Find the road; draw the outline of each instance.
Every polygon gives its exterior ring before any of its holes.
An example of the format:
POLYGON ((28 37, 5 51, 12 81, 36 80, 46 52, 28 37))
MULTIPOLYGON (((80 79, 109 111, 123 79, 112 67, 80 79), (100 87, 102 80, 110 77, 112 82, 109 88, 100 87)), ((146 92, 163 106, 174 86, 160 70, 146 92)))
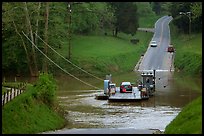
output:
POLYGON ((89 129, 72 129, 56 130, 56 131, 41 133, 44 134, 161 134, 164 133, 158 130, 154 130, 148 129, 148 130, 143 129, 125 128, 91 128, 89 129))
POLYGON ((171 68, 173 58, 173 53, 169 53, 167 52, 167 48, 170 43, 170 34, 169 23, 172 19, 172 17, 170 16, 165 16, 161 18, 155 23, 154 33, 155 32, 153 37, 152 40, 157 41, 157 47, 151 47, 149 46, 140 64, 138 71, 151 70, 155 69, 157 71, 169 71, 171 68))

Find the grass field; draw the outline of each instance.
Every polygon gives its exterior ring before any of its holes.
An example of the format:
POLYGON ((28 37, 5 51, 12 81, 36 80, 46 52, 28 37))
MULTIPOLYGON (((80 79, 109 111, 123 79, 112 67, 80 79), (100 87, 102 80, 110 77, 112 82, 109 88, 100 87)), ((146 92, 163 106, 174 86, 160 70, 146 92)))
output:
MULTIPOLYGON (((128 72, 132 71, 137 62, 142 54, 146 51, 149 42, 153 34, 154 33, 138 32, 137 33, 135 37, 139 39, 140 40, 138 44, 133 44, 129 41, 132 37, 133 36, 122 34, 124 33, 119 33, 118 37, 114 37, 110 35, 106 36, 105 35, 101 36, 83 36, 77 35, 73 36, 71 44, 71 61, 78 65, 89 72, 97 75, 103 77, 107 74, 121 73, 128 72)), ((68 57, 68 46, 64 46, 59 52, 64 56, 68 57)), ((76 73, 78 72, 78 68, 75 72, 76 73)))
POLYGON ((186 74, 189 75, 193 76, 197 76, 201 77, 202 75, 202 35, 201 33, 197 34, 191 34, 190 38, 189 35, 182 35, 184 34, 178 35, 173 26, 172 27, 173 30, 171 34, 172 36, 172 43, 176 49, 175 66, 177 70, 177 71, 181 71, 186 74))

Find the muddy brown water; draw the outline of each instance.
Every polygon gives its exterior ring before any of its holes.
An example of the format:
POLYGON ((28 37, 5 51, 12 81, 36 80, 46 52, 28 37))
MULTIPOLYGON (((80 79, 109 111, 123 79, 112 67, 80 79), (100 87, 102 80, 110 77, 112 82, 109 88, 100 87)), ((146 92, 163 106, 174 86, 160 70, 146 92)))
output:
MULTIPOLYGON (((179 80, 175 80, 177 77, 170 73, 156 73, 156 89, 155 96, 153 96, 147 100, 143 100, 135 102, 110 102, 106 100, 96 100, 95 97, 96 94, 103 93, 103 90, 93 90, 83 89, 84 85, 78 81, 67 76, 57 77, 58 89, 57 94, 60 105, 64 107, 66 111, 66 117, 69 122, 64 129, 79 128, 119 128, 123 129, 127 128, 142 129, 158 129, 164 131, 166 126, 175 118, 184 106, 196 98, 201 95, 201 91, 202 86, 201 79, 187 80, 186 77, 180 78, 179 80), (184 83, 180 83, 181 80, 186 80, 184 83), (73 85, 74 86, 79 89, 74 89, 73 85)), ((93 81, 89 79, 88 81, 103 87, 103 83, 98 83, 93 78, 93 81)), ((17 78, 18 81, 26 79, 24 78, 17 78)))

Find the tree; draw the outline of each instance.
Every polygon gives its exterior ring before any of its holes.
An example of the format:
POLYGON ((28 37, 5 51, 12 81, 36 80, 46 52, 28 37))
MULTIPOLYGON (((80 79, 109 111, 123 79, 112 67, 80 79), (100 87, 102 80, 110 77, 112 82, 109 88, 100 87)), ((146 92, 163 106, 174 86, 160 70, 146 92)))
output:
POLYGON ((180 15, 179 12, 185 12, 183 13, 190 12, 191 12, 191 16, 190 16, 192 20, 191 25, 191 31, 194 32, 198 32, 202 30, 202 9, 201 2, 176 2, 178 3, 172 2, 170 5, 169 10, 173 18, 174 18, 173 22, 174 26, 175 24, 181 32, 188 33, 189 31, 189 25, 190 21, 188 16, 186 15, 180 15))
POLYGON ((30 33, 31 38, 34 43, 34 39, 33 37, 31 24, 29 16, 27 7, 27 3, 10 3, 4 2, 2 8, 3 6, 2 19, 2 36, 3 46, 2 50, 6 50, 5 54, 13 54, 13 58, 9 57, 11 56, 4 55, 3 59, 4 65, 3 63, 4 70, 8 69, 8 70, 12 67, 15 72, 16 68, 19 74, 20 71, 26 71, 26 67, 25 65, 27 62, 31 76, 36 76, 38 72, 37 68, 37 64, 35 56, 35 51, 33 46, 27 46, 32 44, 26 42, 25 38, 22 34, 21 32, 24 31, 25 33, 26 29, 28 33, 30 33), (26 58, 26 61, 25 59, 21 58, 26 58), (24 48, 24 53, 23 51, 24 48), (7 59, 9 58, 10 60, 7 59))
POLYGON ((191 3, 190 7, 191 9, 191 11, 192 15, 191 13, 192 17, 192 31, 197 32, 202 32, 202 2, 193 2, 195 3, 191 3))
POLYGON ((152 2, 152 10, 157 14, 155 15, 159 15, 161 12, 161 3, 159 2, 152 2))
MULTIPOLYGON (((28 11, 27 4, 26 2, 22 2, 24 3, 24 8, 27 24, 28 27, 27 28, 28 33, 30 33, 31 40, 34 44, 34 40, 32 27, 31 22, 28 11)), ((32 43, 32 59, 34 67, 34 71, 32 76, 38 76, 38 71, 36 56, 34 45, 32 43)))
POLYGON ((132 34, 133 36, 136 32, 139 25, 138 23, 137 6, 135 3, 129 2, 110 2, 111 6, 114 8, 115 12, 116 20, 115 27, 115 31, 114 35, 117 36, 118 32, 123 32, 127 34, 132 34))
MULTIPOLYGON (((45 30, 44 35, 45 33, 44 38, 45 38, 44 51, 47 56, 48 52, 48 48, 47 46, 48 40, 48 25, 49 11, 49 2, 46 2, 46 6, 45 17, 45 30)), ((48 69, 47 58, 44 58, 44 70, 43 71, 47 73, 48 71, 48 69)))
POLYGON ((202 16, 202 2, 196 2, 192 3, 190 7, 191 7, 191 11, 193 15, 192 19, 193 18, 194 19, 198 18, 202 16))

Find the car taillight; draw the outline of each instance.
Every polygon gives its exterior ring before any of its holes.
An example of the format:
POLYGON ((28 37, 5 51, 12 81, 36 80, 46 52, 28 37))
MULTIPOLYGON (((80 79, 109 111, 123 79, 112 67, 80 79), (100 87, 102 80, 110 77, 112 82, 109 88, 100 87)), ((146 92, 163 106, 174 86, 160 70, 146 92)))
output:
POLYGON ((131 88, 130 84, 129 86, 128 84, 128 88, 131 88))
POLYGON ((123 84, 122 86, 121 84, 120 88, 124 88, 123 84))

